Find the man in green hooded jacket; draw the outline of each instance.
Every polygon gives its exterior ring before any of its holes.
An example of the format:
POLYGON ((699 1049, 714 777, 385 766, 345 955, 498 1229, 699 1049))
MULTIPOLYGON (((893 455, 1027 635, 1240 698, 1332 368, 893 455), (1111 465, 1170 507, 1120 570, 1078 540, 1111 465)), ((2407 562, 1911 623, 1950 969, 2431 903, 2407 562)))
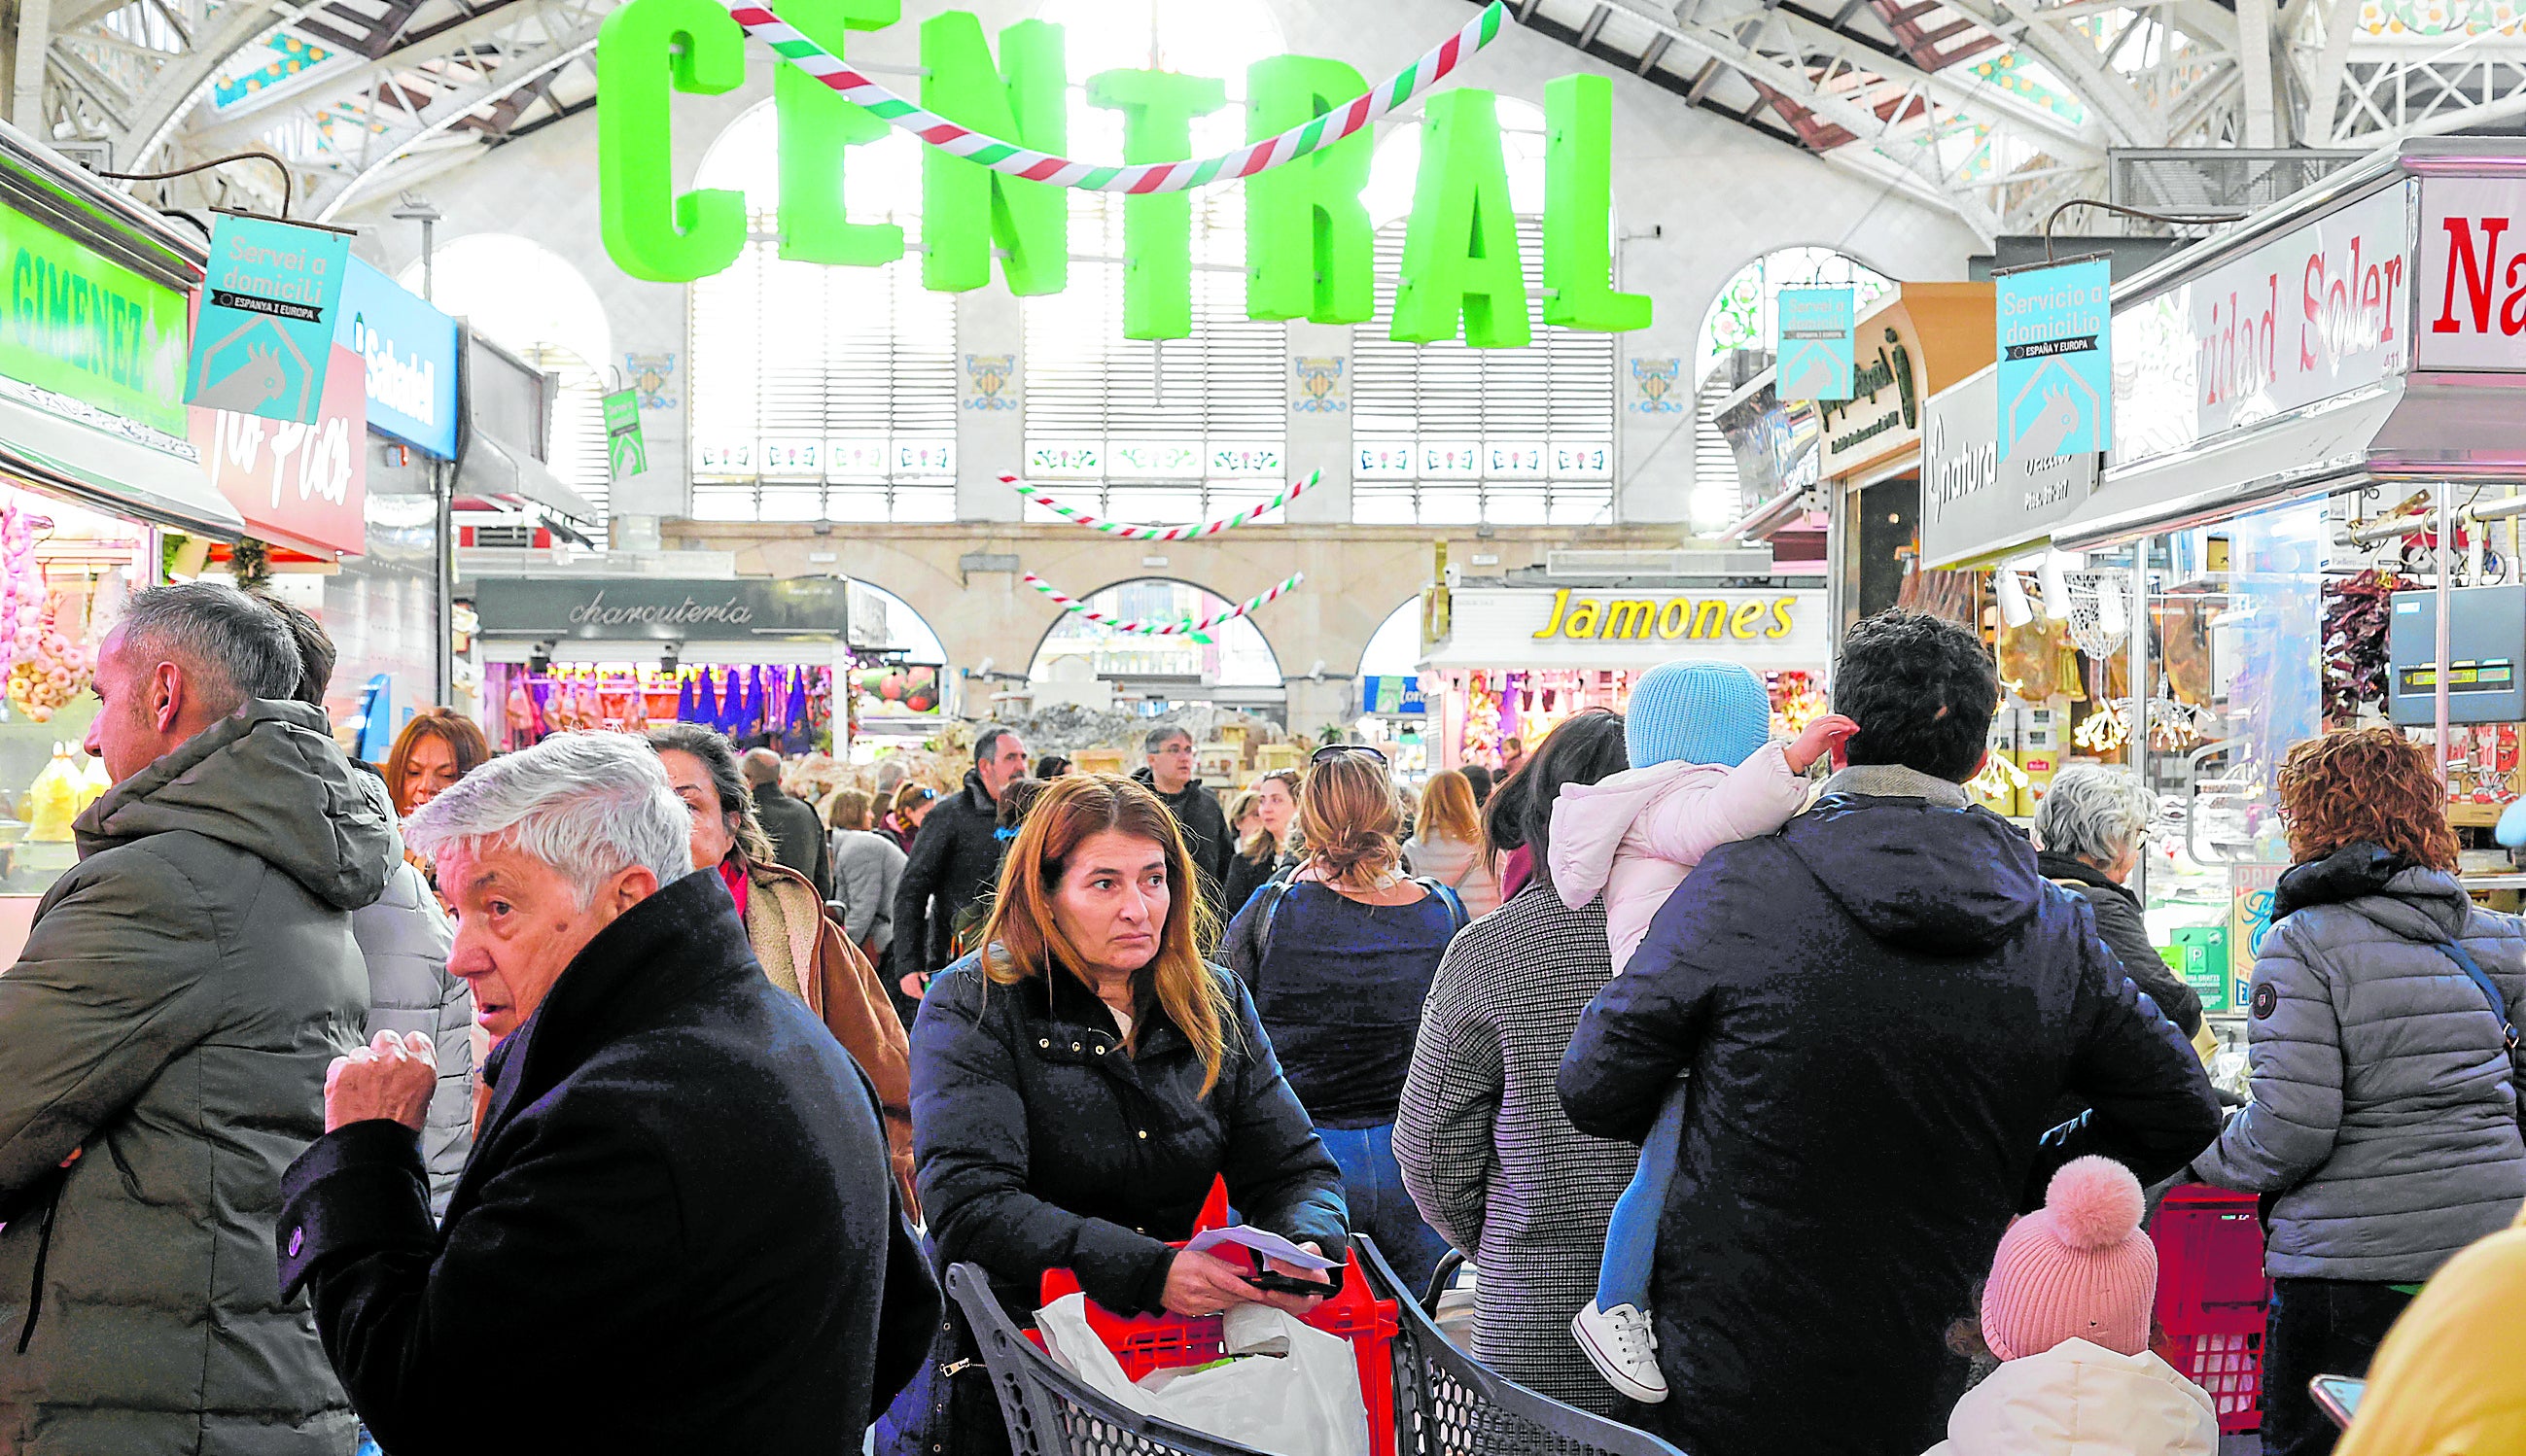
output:
POLYGON ((323 1081, 331 1059, 361 1044, 369 983, 349 914, 378 897, 400 851, 385 805, 329 739, 322 710, 291 699, 302 670, 293 637, 276 614, 227 587, 188 583, 137 593, 103 645, 94 680, 100 708, 85 744, 117 782, 76 822, 80 861, 44 895, 20 960, 0 976, 0 1451, 26 1455, 349 1456, 356 1428, 303 1300, 281 1300, 272 1251, 280 1172, 323 1130, 323 1081))

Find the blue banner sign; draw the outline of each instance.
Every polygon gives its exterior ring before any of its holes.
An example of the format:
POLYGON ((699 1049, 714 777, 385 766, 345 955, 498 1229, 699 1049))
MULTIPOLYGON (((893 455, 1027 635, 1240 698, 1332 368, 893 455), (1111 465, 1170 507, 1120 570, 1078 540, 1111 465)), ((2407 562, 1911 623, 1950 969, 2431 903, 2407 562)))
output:
POLYGON ((336 341, 367 361, 368 427, 444 460, 455 455, 458 329, 455 320, 409 292, 380 271, 354 256, 351 261, 336 341))
POLYGON ((319 418, 346 267, 349 233, 263 219, 222 215, 215 224, 188 367, 185 403, 307 425, 319 418))
POLYGON ((1996 274, 1999 460, 2048 458, 2102 451, 2111 440, 2112 380, 2109 261, 2101 258, 1996 274))
POLYGON ((1776 296, 1776 397, 1785 400, 1846 400, 1853 397, 1854 343, 1853 291, 1846 287, 1782 288, 1776 296))
POLYGON ((1417 676, 1370 675, 1362 678, 1362 713, 1378 715, 1408 715, 1425 714, 1429 711, 1425 695, 1420 687, 1417 676))

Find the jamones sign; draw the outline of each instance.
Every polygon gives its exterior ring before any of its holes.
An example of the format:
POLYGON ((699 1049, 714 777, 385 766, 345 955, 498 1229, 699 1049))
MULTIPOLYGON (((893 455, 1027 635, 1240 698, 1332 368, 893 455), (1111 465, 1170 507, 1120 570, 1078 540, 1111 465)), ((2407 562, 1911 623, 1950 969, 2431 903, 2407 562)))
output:
MULTIPOLYGON (((693 281, 731 267, 748 242, 745 199, 733 189, 673 190, 670 94, 721 94, 745 82, 745 34, 719 0, 628 0, 604 22, 597 48, 603 239, 624 272, 649 281, 693 281)), ((1389 336, 1410 343, 1460 337, 1475 347, 1517 347, 1531 342, 1530 308, 1492 92, 1459 87, 1430 96, 1389 336)), ((1374 226, 1359 197, 1368 179, 1374 134, 1364 131, 1245 180, 1248 318, 1337 324, 1366 323, 1374 311, 1374 226)), ((1608 333, 1647 326, 1650 299, 1610 286, 1610 81, 1585 74, 1546 83, 1546 199, 1542 227, 1543 322, 1608 333)), ((1063 187, 1010 176, 931 146, 923 157, 923 286, 955 293, 986 285, 994 257, 1012 294, 1055 295, 1067 285, 1068 209, 1063 187)), ((920 25, 921 105, 962 126, 1034 150, 1065 151, 1068 83, 1061 27, 1030 19, 1001 30, 995 58, 974 14, 951 10, 920 25)), ((889 128, 793 66, 776 61, 782 257, 834 266, 881 267, 905 253, 899 226, 849 223, 843 206, 847 148, 878 139, 889 128)), ((1190 335, 1189 193, 1126 197, 1125 335, 1137 339, 1190 335)), ((1227 105, 1224 80, 1159 71, 1109 70, 1086 79, 1088 104, 1123 114, 1125 163, 1172 161, 1190 155, 1190 123, 1227 105)), ((1338 60, 1285 55, 1248 68, 1247 137, 1264 139, 1339 108, 1369 88, 1359 71, 1338 60)), ((836 56, 849 29, 880 29, 899 20, 901 0, 786 0, 780 17, 836 56)))

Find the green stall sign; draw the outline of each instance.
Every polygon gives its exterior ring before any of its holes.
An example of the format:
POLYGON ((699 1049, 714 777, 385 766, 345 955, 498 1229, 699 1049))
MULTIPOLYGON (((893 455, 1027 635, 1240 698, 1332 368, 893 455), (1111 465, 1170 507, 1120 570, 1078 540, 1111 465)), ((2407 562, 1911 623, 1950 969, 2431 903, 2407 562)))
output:
POLYGON ((0 284, 0 374, 181 438, 189 425, 182 401, 187 347, 185 295, 109 261, 14 209, 0 208, 0 249, 5 249, 5 284, 0 284))

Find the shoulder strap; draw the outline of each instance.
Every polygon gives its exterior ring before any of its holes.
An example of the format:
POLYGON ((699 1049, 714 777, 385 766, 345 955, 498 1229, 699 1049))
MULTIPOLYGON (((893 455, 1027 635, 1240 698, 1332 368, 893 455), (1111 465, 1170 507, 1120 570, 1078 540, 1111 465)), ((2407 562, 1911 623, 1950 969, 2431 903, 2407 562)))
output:
POLYGON ((2519 1044, 2519 1032, 2511 1020, 2503 997, 2493 980, 2454 939, 2439 942, 2439 948, 2460 967, 2474 982, 2489 1003, 2495 1017, 2501 1025, 2507 1049, 2514 1054, 2519 1044))
POLYGON ((1415 878, 1414 882, 1423 886, 1430 894, 1441 900, 1449 913, 1451 932, 1462 929, 1469 922, 1470 918, 1460 896, 1454 887, 1427 876, 1415 878))

